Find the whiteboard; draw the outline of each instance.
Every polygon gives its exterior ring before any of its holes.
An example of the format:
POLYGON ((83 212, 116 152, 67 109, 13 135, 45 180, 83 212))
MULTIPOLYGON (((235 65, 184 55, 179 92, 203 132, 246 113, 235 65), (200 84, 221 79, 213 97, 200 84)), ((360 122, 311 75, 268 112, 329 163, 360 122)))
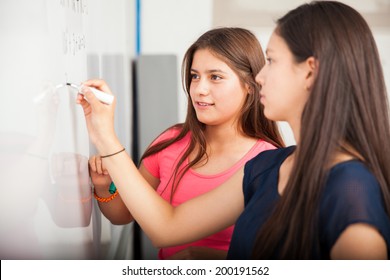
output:
MULTIPOLYGON (((1 85, 0 120, 0 177, 1 183, 0 210, 0 259, 86 259, 101 258, 96 240, 97 232, 92 218, 93 210, 92 188, 88 173, 88 157, 94 151, 88 140, 87 130, 81 107, 75 103, 77 92, 70 88, 57 86, 67 82, 78 84, 87 79, 100 77, 101 73, 108 70, 101 66, 101 57, 120 57, 124 60, 133 52, 128 47, 128 33, 123 31, 130 28, 127 24, 130 11, 125 13, 129 1, 45 0, 1 0, 0 5, 0 79, 1 85), (112 40, 113 45, 98 44, 104 37, 115 36, 112 40), (110 13, 117 14, 114 18, 110 13)), ((110 69, 112 75, 118 74, 122 78, 119 85, 122 90, 118 99, 126 99, 125 95, 129 93, 129 69, 123 61, 121 67, 110 69)), ((129 145, 130 134, 126 130, 121 132, 124 145, 129 145)))

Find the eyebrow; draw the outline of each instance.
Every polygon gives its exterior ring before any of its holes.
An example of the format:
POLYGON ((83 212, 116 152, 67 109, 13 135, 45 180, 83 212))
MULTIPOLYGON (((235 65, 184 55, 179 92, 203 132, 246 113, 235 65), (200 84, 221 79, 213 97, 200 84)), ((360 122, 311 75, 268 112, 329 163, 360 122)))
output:
MULTIPOLYGON (((220 69, 209 69, 211 70, 207 70, 206 73, 210 74, 215 73, 222 73, 226 74, 228 73, 220 69)), ((192 69, 189 71, 193 72, 198 73, 200 72, 195 69, 190 68, 192 69)))
POLYGON ((270 51, 272 54, 273 50, 271 49, 269 49, 267 48, 265 52, 267 55, 270 51))

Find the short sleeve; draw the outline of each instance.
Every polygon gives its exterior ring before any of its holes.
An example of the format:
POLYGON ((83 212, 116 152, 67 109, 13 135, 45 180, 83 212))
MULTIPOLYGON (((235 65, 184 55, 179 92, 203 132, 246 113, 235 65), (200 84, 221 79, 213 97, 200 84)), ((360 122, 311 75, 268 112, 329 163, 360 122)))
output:
MULTIPOLYGON (((272 149, 264 151, 260 153, 255 157, 246 163, 244 168, 243 189, 245 205, 249 202, 254 194, 258 192, 258 188, 262 188, 262 186, 277 186, 277 176, 280 165, 284 160, 287 157, 295 150, 295 146, 291 146, 286 148, 272 149)), ((271 188, 270 191, 276 191, 271 188)), ((265 191, 264 187, 262 191, 265 191)))
POLYGON ((159 153, 156 153, 144 159, 143 160, 142 162, 145 167, 151 175, 157 178, 160 178, 159 165, 159 153))
POLYGON ((385 210, 383 198, 379 184, 371 172, 361 163, 357 161, 352 161, 336 165, 330 172, 326 185, 320 209, 320 231, 322 246, 325 246, 326 252, 330 252, 333 246, 343 231, 350 225, 356 223, 366 223, 376 228, 384 238, 389 249, 390 247, 390 219, 385 210))
MULTIPOLYGON (((144 158, 142 162, 145 167, 151 175, 157 178, 160 178, 160 154, 164 151, 161 151, 157 153, 147 157, 148 158, 144 158)), ((174 137, 178 135, 179 131, 178 129, 172 128, 164 132, 155 139, 151 144, 152 145, 156 144, 163 141, 174 137)))

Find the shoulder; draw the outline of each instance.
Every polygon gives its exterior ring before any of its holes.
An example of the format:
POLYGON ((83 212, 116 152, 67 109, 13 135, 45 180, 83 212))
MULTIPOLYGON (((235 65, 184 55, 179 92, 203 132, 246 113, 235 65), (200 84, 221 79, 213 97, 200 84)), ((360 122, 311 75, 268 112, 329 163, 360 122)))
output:
MULTIPOLYGON (((149 146, 145 153, 148 153, 149 150, 158 145, 168 141, 175 138, 176 137, 180 134, 182 128, 181 128, 180 124, 171 127, 165 130, 152 141, 149 146)), ((162 149, 160 148, 159 150, 152 153, 149 152, 149 154, 145 159, 150 158, 155 158, 160 154, 166 150, 168 148, 169 148, 176 143, 174 143, 169 146, 162 149)))
POLYGON ((335 214, 334 219, 336 219, 341 223, 348 223, 352 221, 368 222, 372 220, 379 220, 384 218, 386 214, 382 192, 379 184, 376 178, 370 170, 361 162, 354 160, 338 164, 330 170, 323 192, 321 206, 322 204, 322 213, 328 218, 335 214))
POLYGON ((171 139, 177 136, 178 136, 181 131, 181 127, 176 126, 172 126, 174 127, 171 127, 162 132, 153 142, 153 144, 159 143, 164 141, 167 140, 171 139))
POLYGON ((363 163, 355 160, 340 163, 331 168, 326 183, 325 193, 329 193, 331 195, 339 197, 343 197, 343 199, 350 199, 355 200, 358 196, 362 199, 369 198, 372 196, 380 196, 381 192, 379 184, 376 178, 368 168, 363 163))
MULTIPOLYGON (((171 166, 173 169, 175 160, 179 157, 183 149, 185 149, 190 138, 189 134, 182 139, 173 143, 170 145, 144 158, 142 162, 148 171, 155 177, 159 177, 159 169, 163 166, 171 166)), ((163 132, 151 143, 150 147, 154 147, 153 146, 168 140, 173 139, 178 136, 181 131, 181 127, 175 126, 169 128, 163 132)))
POLYGON ((264 150, 248 162, 245 166, 245 174, 253 176, 254 175, 259 174, 271 168, 278 166, 295 150, 295 146, 289 146, 291 147, 284 148, 264 150))
POLYGON ((295 150, 295 145, 290 147, 268 150, 262 152, 255 157, 251 160, 247 162, 244 169, 243 190, 245 198, 245 202, 249 201, 253 195, 258 191, 264 191, 266 188, 272 191, 275 186, 277 186, 278 175, 278 171, 283 161, 295 150))
POLYGON ((258 139, 254 147, 253 152, 256 152, 256 155, 264 151, 278 149, 274 145, 262 139, 258 139))
POLYGON ((330 250, 343 231, 352 224, 363 223, 371 226, 378 230, 390 247, 390 218, 387 214, 381 189, 379 184, 373 173, 361 162, 354 160, 341 163, 334 166, 329 172, 321 200, 320 209, 320 225, 323 236, 323 241, 330 250))

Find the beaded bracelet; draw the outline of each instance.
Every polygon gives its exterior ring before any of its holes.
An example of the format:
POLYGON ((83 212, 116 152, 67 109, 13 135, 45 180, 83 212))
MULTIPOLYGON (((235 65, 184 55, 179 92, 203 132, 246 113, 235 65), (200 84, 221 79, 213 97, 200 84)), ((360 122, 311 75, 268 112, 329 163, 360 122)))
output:
POLYGON ((110 196, 106 198, 99 197, 96 193, 96 190, 94 190, 94 196, 97 201, 105 203, 106 202, 108 202, 114 199, 118 194, 118 192, 116 191, 110 196))

